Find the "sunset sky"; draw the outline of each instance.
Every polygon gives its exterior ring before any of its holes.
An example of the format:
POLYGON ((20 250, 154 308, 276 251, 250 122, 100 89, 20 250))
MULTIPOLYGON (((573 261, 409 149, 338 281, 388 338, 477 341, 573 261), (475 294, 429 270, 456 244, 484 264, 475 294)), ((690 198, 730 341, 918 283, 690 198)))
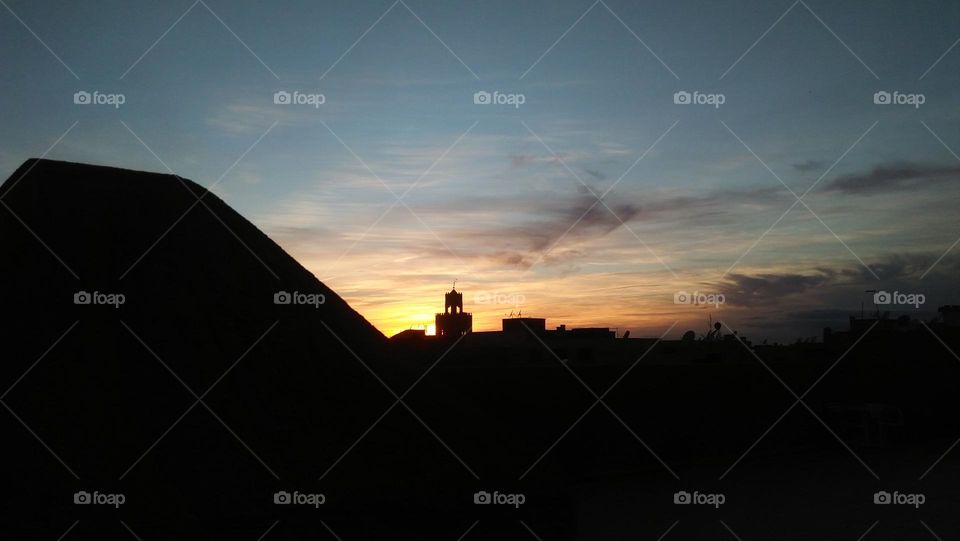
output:
POLYGON ((888 309, 929 318, 940 304, 959 304, 960 216, 960 4, 954 2, 702 1, 400 1, 340 2, 185 0, 53 4, 4 0, 0 9, 0 175, 5 178, 30 156, 177 173, 207 187, 259 227, 387 335, 431 323, 454 279, 478 330, 494 330, 510 311, 547 318, 549 326, 604 326, 656 337, 679 320, 671 335, 705 331, 711 315, 759 341, 813 336, 873 302, 866 289, 924 293, 925 305, 888 309), (720 307, 674 303, 677 292, 723 294, 720 307), (322 105, 274 103, 277 91, 324 95, 322 105), (78 92, 124 95, 123 105, 74 104, 78 92), (477 91, 517 96, 523 104, 476 104, 477 91), (723 104, 676 104, 677 91, 723 104))

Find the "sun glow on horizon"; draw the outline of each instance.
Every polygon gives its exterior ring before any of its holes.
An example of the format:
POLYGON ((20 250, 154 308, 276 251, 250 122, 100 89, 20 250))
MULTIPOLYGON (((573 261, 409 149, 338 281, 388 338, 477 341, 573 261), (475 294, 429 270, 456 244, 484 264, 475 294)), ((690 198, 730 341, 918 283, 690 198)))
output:
MULTIPOLYGON (((470 294, 471 289, 464 288, 464 309, 473 315, 473 330, 477 332, 498 331, 502 328, 501 320, 513 316, 539 317, 547 319, 547 329, 565 325, 569 328, 602 327, 617 331, 619 337, 628 329, 633 337, 658 337, 670 328, 667 338, 676 338, 688 330, 704 331, 708 328, 710 318, 729 320, 730 325, 736 325, 736 311, 726 307, 677 306, 672 299, 657 299, 662 294, 648 293, 625 297, 618 294, 610 298, 599 298, 592 294, 571 295, 559 299, 545 294, 542 302, 536 303, 529 299, 522 311, 515 305, 486 304, 482 303, 483 294, 470 294)), ((435 336, 436 330, 433 320, 436 313, 442 311, 442 288, 436 288, 440 293, 430 292, 428 300, 424 301, 416 292, 417 298, 398 297, 382 303, 345 294, 345 299, 388 338, 409 329, 424 330, 426 335, 435 336)))

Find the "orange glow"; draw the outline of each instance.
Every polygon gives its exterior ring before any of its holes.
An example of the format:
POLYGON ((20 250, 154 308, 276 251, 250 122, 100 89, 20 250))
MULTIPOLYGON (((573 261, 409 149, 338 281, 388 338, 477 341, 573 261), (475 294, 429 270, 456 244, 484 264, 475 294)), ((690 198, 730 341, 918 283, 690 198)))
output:
MULTIPOLYGON (((464 286, 464 310, 473 314, 473 331, 497 331, 501 329, 501 319, 518 314, 521 309, 524 316, 546 318, 548 329, 564 324, 571 327, 605 327, 618 330, 618 336, 628 329, 634 337, 657 337, 677 321, 670 335, 675 338, 690 329, 700 334, 708 329, 710 316, 714 321, 733 316, 734 309, 726 306, 709 307, 674 304, 672 291, 654 292, 637 292, 628 296, 619 291, 612 295, 583 293, 559 296, 556 292, 545 291, 534 296, 528 295, 524 306, 477 303, 475 295, 464 286)), ((442 310, 444 288, 436 286, 435 291, 419 293, 413 298, 398 297, 383 305, 368 299, 345 297, 349 303, 388 337, 408 329, 425 329, 427 335, 435 335, 434 314, 442 310)))

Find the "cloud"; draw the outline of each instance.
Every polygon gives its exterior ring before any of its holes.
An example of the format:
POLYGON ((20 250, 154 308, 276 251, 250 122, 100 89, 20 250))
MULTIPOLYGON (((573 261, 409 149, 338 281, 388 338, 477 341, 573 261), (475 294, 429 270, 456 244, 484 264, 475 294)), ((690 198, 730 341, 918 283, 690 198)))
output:
POLYGON ((522 168, 527 166, 535 162, 537 158, 531 155, 510 155, 511 163, 512 168, 522 168))
POLYGON ((802 173, 805 173, 813 171, 820 170, 824 168, 827 163, 821 160, 806 160, 806 161, 794 164, 792 166, 794 169, 802 173))
MULTIPOLYGON (((576 258, 589 257, 601 250, 609 250, 611 246, 597 242, 627 225, 642 224, 657 228, 670 223, 670 231, 660 233, 655 237, 668 244, 676 236, 687 237, 692 227, 711 227, 735 221, 739 223, 744 212, 754 213, 763 208, 780 208, 787 197, 775 187, 746 190, 726 190, 689 196, 657 193, 618 194, 604 199, 606 205, 599 203, 586 186, 576 183, 573 191, 561 193, 534 193, 517 196, 472 194, 468 197, 444 198, 414 205, 414 210, 442 236, 465 259, 484 260, 498 267, 527 268, 535 262, 539 265, 554 266, 573 263, 576 258)), ((598 195, 603 191, 591 188, 598 195)))
POLYGON ((557 159, 569 161, 570 157, 567 153, 559 152, 556 157, 549 155, 519 154, 514 154, 510 155, 511 167, 515 169, 524 168, 539 163, 548 163, 556 161, 557 159))
POLYGON ((631 203, 624 203, 610 204, 588 195, 580 195, 562 208, 553 209, 553 213, 561 219, 552 221, 555 227, 565 223, 570 225, 564 226, 564 231, 571 227, 570 234, 577 232, 588 232, 592 231, 604 235, 610 233, 638 215, 640 211, 639 207, 631 203))
POLYGON ((592 169, 585 169, 586 173, 596 180, 601 181, 605 180, 608 178, 606 174, 592 169))
POLYGON ((900 191, 918 187, 924 184, 928 186, 960 178, 960 165, 952 165, 948 166, 910 162, 890 162, 878 166, 866 172, 843 175, 833 180, 824 187, 825 191, 835 191, 850 194, 867 194, 900 191))
POLYGON ((528 207, 526 214, 536 218, 527 221, 505 224, 481 230, 463 230, 457 233, 463 238, 461 245, 468 244, 477 253, 497 264, 522 268, 527 268, 543 256, 543 263, 556 264, 584 254, 568 247, 561 248, 560 244, 574 243, 603 238, 635 218, 640 211, 638 207, 629 203, 608 204, 609 209, 592 196, 579 194, 548 201, 542 201, 535 207, 528 207))
POLYGON ((945 299, 955 292, 956 275, 960 267, 960 254, 949 254, 933 265, 940 255, 933 253, 890 254, 869 262, 870 267, 881 277, 880 282, 862 266, 820 267, 807 272, 788 273, 732 274, 720 282, 712 285, 726 296, 726 303, 732 306, 757 308, 762 306, 783 313, 784 306, 792 305, 831 306, 852 306, 850 300, 861 299, 867 289, 910 291, 924 292, 931 299, 945 299))
POLYGON ((726 298, 726 302, 731 305, 748 307, 752 306, 777 304, 783 302, 786 298, 796 296, 804 293, 811 289, 834 283, 843 273, 830 269, 820 269, 815 272, 804 274, 785 273, 781 274, 764 274, 751 276, 742 274, 732 274, 720 284, 720 288, 726 298))

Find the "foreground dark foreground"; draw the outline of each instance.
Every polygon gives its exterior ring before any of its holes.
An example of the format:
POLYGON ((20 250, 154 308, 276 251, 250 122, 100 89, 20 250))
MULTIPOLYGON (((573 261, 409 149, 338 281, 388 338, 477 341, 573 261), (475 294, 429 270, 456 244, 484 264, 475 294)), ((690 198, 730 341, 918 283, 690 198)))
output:
POLYGON ((0 538, 7 539, 490 539, 949 539, 960 535, 960 458, 949 452, 960 433, 960 341, 954 328, 936 324, 897 331, 878 329, 830 344, 756 348, 743 343, 699 344, 636 342, 641 356, 600 355, 587 361, 565 360, 534 333, 509 347, 489 348, 465 338, 411 344, 391 342, 244 218, 198 185, 177 177, 49 161, 28 161, 0 189, 0 302, 3 306, 0 432, 3 444, 0 538), (277 304, 275 296, 287 292, 324 302, 277 304))

